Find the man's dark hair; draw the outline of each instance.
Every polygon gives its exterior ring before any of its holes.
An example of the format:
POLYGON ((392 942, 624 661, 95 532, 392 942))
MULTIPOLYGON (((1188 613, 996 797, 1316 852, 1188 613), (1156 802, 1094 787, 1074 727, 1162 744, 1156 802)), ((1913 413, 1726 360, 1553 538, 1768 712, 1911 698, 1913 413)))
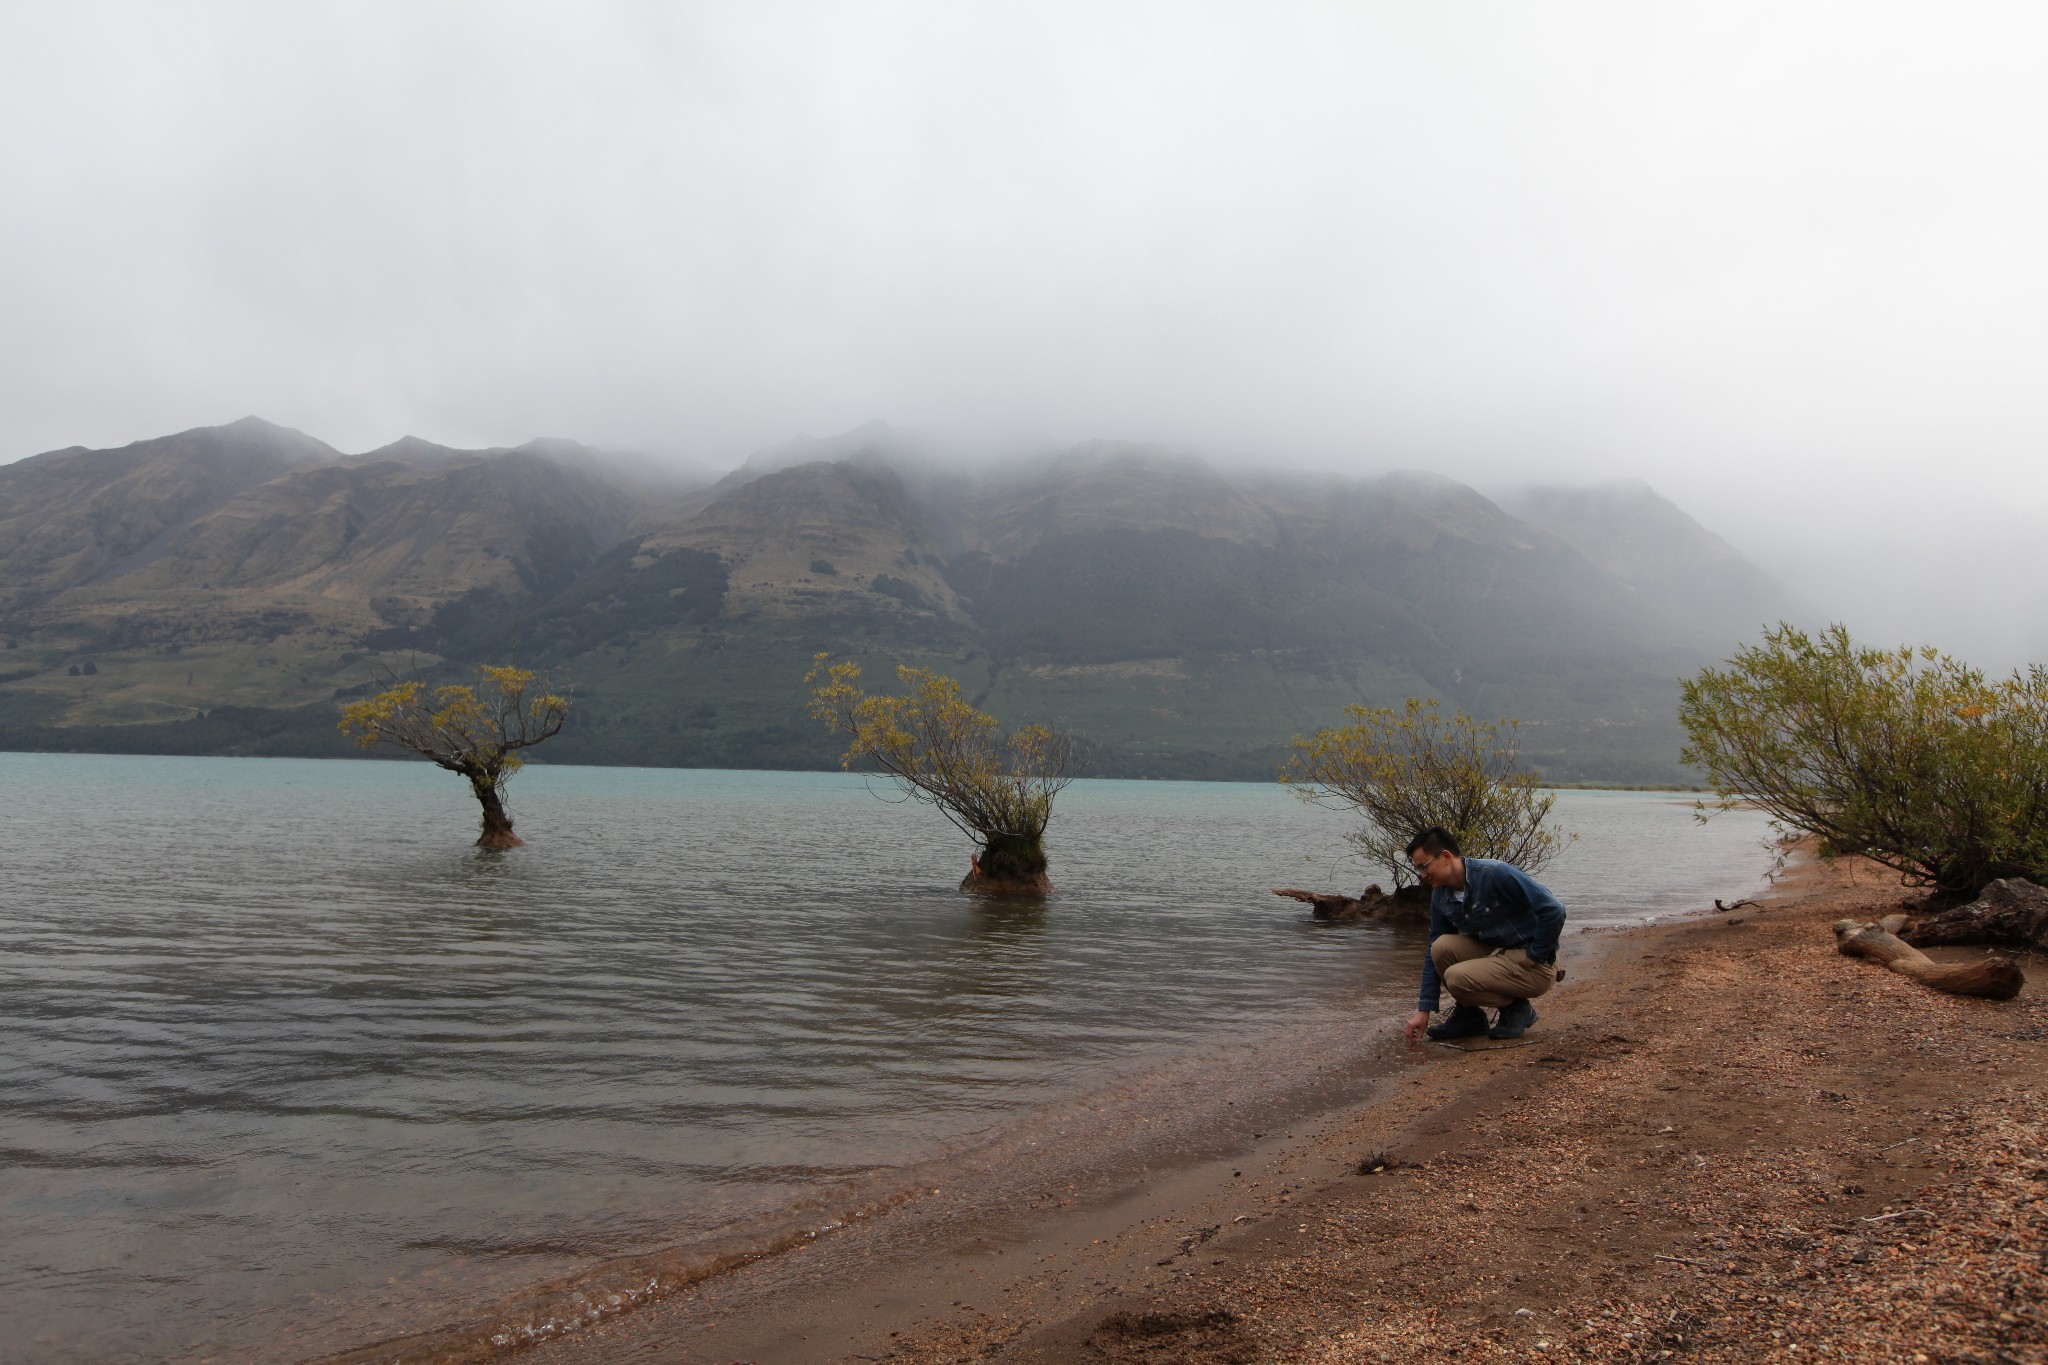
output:
POLYGON ((1462 856, 1457 838, 1442 826, 1431 825, 1417 832, 1405 849, 1406 854, 1411 860, 1419 848, 1433 855, 1444 853, 1462 856))

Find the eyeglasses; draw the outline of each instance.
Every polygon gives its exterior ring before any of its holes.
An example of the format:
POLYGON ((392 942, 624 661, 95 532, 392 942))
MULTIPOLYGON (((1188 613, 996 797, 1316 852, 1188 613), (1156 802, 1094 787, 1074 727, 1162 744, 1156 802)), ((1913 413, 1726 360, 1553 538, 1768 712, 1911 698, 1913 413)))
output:
POLYGON ((1426 871, 1443 853, 1442 849, 1435 852, 1427 853, 1418 859, 1412 860, 1412 864, 1417 872, 1426 871))

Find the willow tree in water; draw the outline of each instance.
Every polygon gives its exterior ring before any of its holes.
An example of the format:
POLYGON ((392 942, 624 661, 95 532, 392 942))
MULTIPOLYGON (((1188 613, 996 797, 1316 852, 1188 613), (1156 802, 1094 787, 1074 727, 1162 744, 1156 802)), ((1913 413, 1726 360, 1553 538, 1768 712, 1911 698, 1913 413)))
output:
POLYGON ((1310 803, 1355 811, 1364 817, 1364 826, 1348 837, 1369 862, 1387 866, 1398 889, 1414 881, 1414 868, 1404 849, 1417 830, 1436 824, 1454 833, 1466 855, 1505 860, 1533 874, 1549 864, 1573 836, 1545 823, 1556 797, 1540 787, 1538 775, 1520 764, 1513 721, 1480 722, 1459 709, 1445 719, 1435 701, 1410 698, 1402 709, 1354 706, 1345 709, 1351 723, 1295 738, 1279 779, 1310 803))
POLYGON ((399 682, 378 695, 345 706, 339 727, 365 748, 382 742, 414 753, 467 779, 483 813, 478 848, 504 849, 521 846, 505 807, 506 782, 524 763, 519 754, 560 732, 570 706, 568 698, 554 693, 530 671, 513 666, 482 666, 475 685, 451 685, 431 689, 417 678, 399 682))
POLYGON ((1003 737, 997 720, 965 702, 954 679, 923 669, 899 667, 896 675, 907 691, 891 697, 864 692, 858 663, 829 664, 829 655, 820 654, 805 681, 814 687, 811 713, 851 740, 841 766, 868 759, 890 774, 910 797, 935 806, 951 823, 980 842, 962 890, 1041 895, 1051 891, 1043 842, 1055 795, 1066 785, 1073 749, 1071 733, 1032 724, 1003 737))

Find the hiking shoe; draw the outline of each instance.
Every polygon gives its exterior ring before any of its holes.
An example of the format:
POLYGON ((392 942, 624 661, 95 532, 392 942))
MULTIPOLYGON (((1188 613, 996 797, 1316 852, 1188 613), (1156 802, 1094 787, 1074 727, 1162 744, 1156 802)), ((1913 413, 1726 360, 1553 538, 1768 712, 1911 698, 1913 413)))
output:
POLYGON ((1488 1032, 1490 1039, 1507 1040, 1521 1037, 1529 1026, 1537 1020, 1537 1014, 1529 1000, 1523 999, 1514 1001, 1499 1011, 1498 1020, 1488 1032))
POLYGON ((1458 1005, 1444 1021, 1427 1028, 1426 1035, 1430 1040, 1445 1041, 1482 1035, 1488 1033, 1488 1020, 1484 1010, 1475 1006, 1458 1005))

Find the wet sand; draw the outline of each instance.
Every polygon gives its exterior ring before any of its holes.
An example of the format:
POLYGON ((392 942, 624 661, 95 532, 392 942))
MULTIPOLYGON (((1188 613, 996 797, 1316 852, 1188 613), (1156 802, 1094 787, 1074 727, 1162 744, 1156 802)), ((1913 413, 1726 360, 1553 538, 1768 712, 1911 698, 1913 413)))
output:
MULTIPOLYGON (((1836 864, 1802 868, 1763 906, 1569 940, 1569 979, 1541 1003, 1542 1019, 1521 1044, 1474 1051, 1405 1044, 1391 1015, 1358 1021, 1379 1036, 1364 1070, 1332 1081, 1338 1105, 1257 1114, 1198 1149, 1122 1171, 1054 1165, 995 1199, 1001 1163, 797 1246, 517 1354, 533 1362, 1015 1362, 1310 1362, 1569 1359, 2048 1361, 2048 963, 2030 960, 2027 992, 2004 1004, 1944 996, 1833 950, 1832 920, 1889 913, 1903 894, 1877 869, 1836 864)), ((1178 1114, 1171 1091, 1153 1095, 1147 1125, 1171 1132, 1178 1114)))

